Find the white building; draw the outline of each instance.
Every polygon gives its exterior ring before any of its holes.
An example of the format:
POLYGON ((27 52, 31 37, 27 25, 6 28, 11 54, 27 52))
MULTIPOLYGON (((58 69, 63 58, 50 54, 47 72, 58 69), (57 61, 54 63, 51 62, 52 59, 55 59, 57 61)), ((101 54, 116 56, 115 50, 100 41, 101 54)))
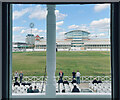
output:
POLYGON ((26 43, 30 45, 35 45, 35 36, 32 34, 27 34, 26 37, 26 43))

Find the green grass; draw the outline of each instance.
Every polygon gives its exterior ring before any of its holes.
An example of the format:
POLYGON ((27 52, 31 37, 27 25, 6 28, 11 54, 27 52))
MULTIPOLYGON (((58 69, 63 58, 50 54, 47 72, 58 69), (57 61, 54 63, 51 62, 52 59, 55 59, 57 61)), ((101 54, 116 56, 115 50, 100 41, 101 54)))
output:
MULTIPOLYGON (((62 70, 63 71, 65 76, 71 75, 72 71, 75 70, 75 71, 79 70, 82 76, 105 76, 103 75, 109 76, 111 71, 110 66, 110 52, 106 51, 61 51, 60 53, 60 51, 56 53, 56 74, 57 76, 60 70, 62 70)), ((23 71, 24 75, 27 76, 43 76, 45 71, 46 61, 46 52, 42 51, 40 52, 21 52, 13 53, 12 57, 13 57, 12 63, 12 67, 13 73, 16 71, 21 72, 19 71, 23 71)))

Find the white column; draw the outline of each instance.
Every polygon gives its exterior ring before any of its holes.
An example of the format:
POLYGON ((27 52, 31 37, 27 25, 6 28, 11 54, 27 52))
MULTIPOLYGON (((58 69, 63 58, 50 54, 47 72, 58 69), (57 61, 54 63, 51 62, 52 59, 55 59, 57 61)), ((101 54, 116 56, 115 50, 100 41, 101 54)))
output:
POLYGON ((2 99, 2 3, 0 1, 0 100, 2 99))
POLYGON ((46 62, 47 66, 47 73, 48 79, 47 77, 46 92, 46 96, 49 98, 54 98, 56 94, 56 81, 55 77, 56 65, 56 22, 55 9, 55 5, 52 5, 48 4, 47 7, 47 12, 48 10, 47 17, 47 64, 46 62))

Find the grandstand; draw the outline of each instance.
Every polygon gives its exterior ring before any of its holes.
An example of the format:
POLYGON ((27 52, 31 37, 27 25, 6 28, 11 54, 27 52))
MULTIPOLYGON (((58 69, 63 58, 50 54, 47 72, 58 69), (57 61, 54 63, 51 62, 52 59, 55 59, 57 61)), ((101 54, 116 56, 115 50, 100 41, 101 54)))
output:
MULTIPOLYGON (((106 39, 94 38, 90 38, 90 33, 85 31, 79 30, 75 30, 68 32, 64 34, 65 38, 65 39, 60 40, 56 40, 56 48, 60 51, 82 51, 80 50, 85 51, 110 51, 110 39, 106 39)), ((26 43, 21 43, 21 46, 19 41, 19 44, 18 42, 14 42, 13 45, 13 51, 34 51, 32 50, 37 51, 46 51, 46 40, 44 38, 40 38, 40 36, 38 35, 34 37, 32 34, 32 39, 30 34, 29 33, 26 37, 27 40, 26 43), (30 44, 31 42, 31 46, 30 44), (33 45, 34 43, 34 47, 33 45)))

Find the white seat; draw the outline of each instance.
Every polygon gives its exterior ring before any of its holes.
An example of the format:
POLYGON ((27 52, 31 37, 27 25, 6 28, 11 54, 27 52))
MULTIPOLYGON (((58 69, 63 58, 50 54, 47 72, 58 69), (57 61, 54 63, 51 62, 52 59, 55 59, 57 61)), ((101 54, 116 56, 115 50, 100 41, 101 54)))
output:
POLYGON ((61 93, 64 88, 63 83, 60 83, 60 91, 61 93))

